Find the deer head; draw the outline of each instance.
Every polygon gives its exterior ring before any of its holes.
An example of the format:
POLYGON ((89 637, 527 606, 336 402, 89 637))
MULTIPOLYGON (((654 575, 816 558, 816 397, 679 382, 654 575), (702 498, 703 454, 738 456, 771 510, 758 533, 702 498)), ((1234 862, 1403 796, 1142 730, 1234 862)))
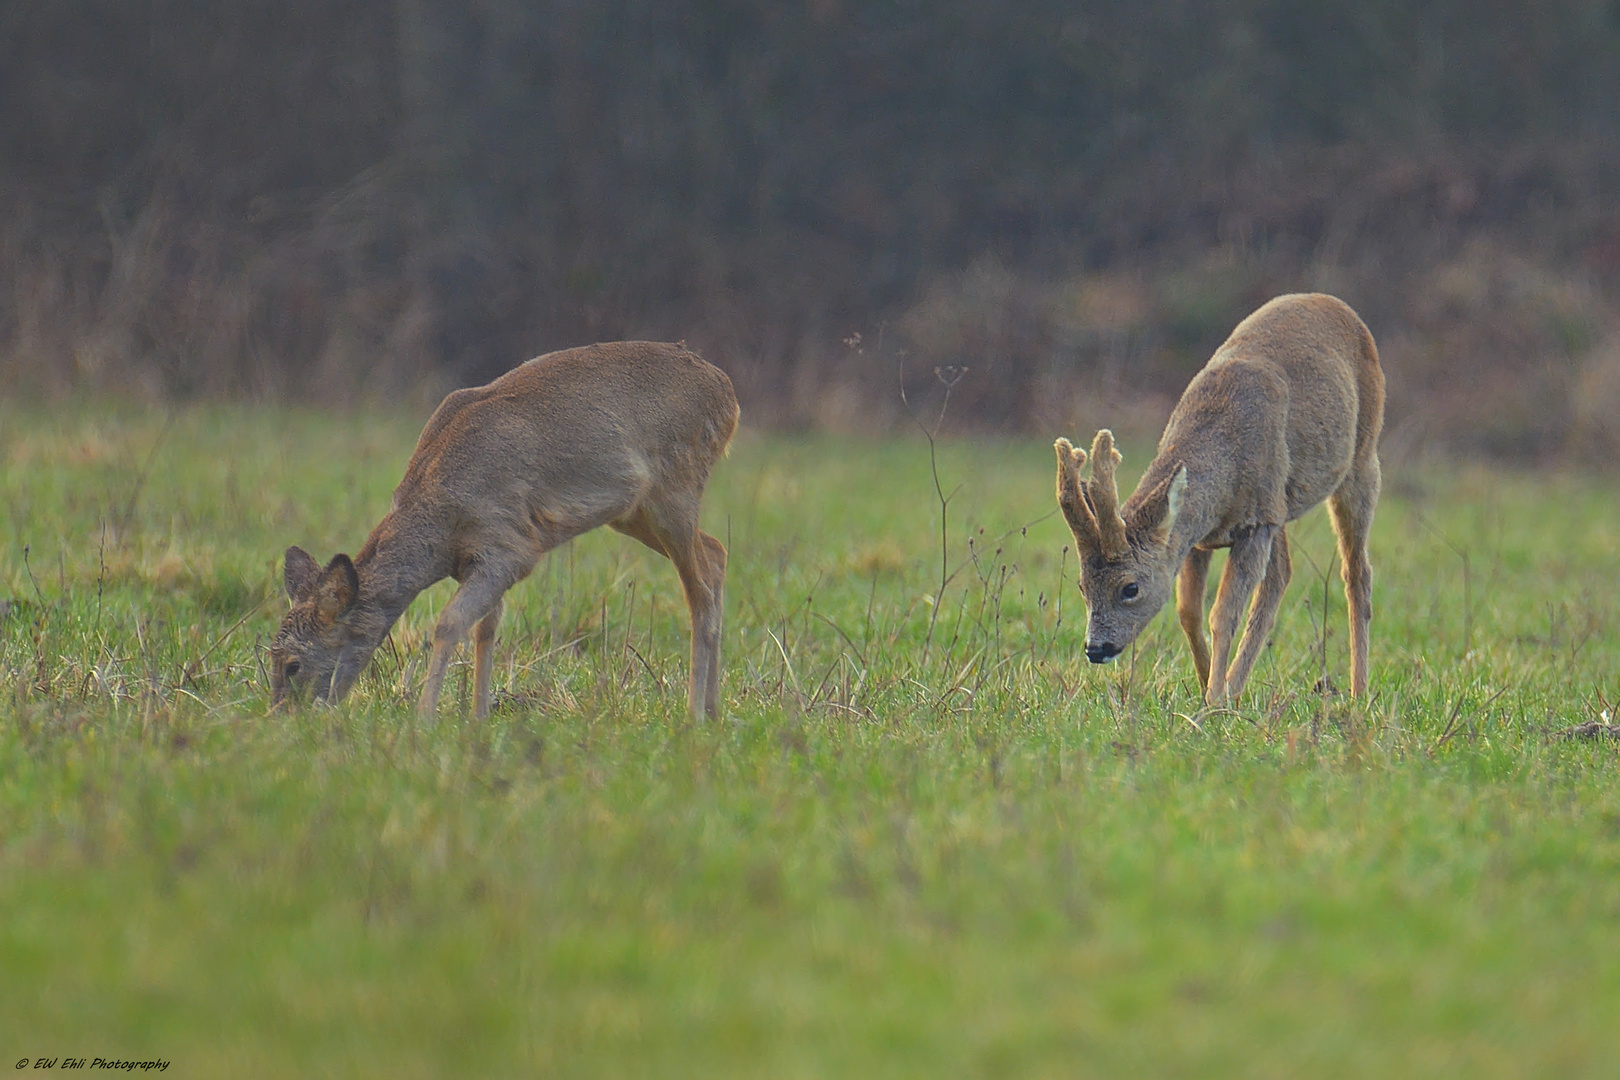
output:
POLYGON ((1115 469, 1121 458, 1107 429, 1097 432, 1090 455, 1091 477, 1082 480, 1081 471, 1088 455, 1062 437, 1054 443, 1058 462, 1057 499, 1074 536, 1080 567, 1079 586, 1087 602, 1089 614, 1085 651, 1091 663, 1105 663, 1120 654, 1136 637, 1173 593, 1181 553, 1171 551, 1170 538, 1188 483, 1184 465, 1144 497, 1133 499, 1129 520, 1120 513, 1115 469))
POLYGON ((284 585, 292 605, 271 643, 272 706, 280 706, 287 698, 302 699, 312 687, 316 699, 341 700, 370 657, 355 617, 360 588, 357 572, 348 555, 338 554, 323 568, 304 550, 293 545, 285 552, 284 585))

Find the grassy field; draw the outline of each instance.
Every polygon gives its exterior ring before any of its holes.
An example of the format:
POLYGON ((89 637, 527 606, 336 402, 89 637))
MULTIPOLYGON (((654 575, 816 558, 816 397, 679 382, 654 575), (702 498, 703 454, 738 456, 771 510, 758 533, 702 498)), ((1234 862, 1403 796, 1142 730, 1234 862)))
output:
POLYGON ((1620 484, 1601 477, 1456 468, 1390 469, 1373 543, 1376 579, 1371 702, 1348 702, 1343 599, 1322 510, 1294 525, 1295 583, 1241 708, 1200 718, 1189 657, 1167 613, 1119 664, 1093 669, 1078 652, 1085 623, 1045 442, 942 442, 938 472, 949 501, 942 594, 940 511, 925 444, 742 435, 712 484, 705 523, 731 547, 723 721, 695 724, 685 715, 685 612, 671 567, 611 532, 577 540, 511 593, 497 651, 497 713, 473 723, 467 662, 453 669, 441 717, 421 723, 410 708, 444 583, 417 601, 343 707, 269 716, 262 649, 281 612, 279 552, 296 541, 320 557, 357 549, 388 501, 422 418, 213 409, 168 416, 81 408, 57 415, 0 410, 0 1063, 54 1055, 169 1059, 171 1076, 600 1076, 1609 1076, 1620 1058, 1620 742, 1558 737, 1620 697, 1620 484))

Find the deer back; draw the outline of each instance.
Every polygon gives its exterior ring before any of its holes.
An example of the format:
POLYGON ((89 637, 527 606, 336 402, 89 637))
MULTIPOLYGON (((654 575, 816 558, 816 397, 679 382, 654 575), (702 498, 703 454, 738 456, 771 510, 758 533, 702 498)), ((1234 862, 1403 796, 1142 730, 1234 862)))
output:
POLYGON ((649 342, 613 342, 560 351, 532 359, 486 385, 449 394, 426 425, 394 496, 394 513, 418 520, 429 517, 451 531, 492 534, 499 543, 502 531, 570 533, 604 523, 600 517, 655 486, 699 497, 713 463, 725 452, 738 420, 738 404, 728 376, 681 345, 649 342))
MULTIPOLYGON (((1153 491, 1181 464, 1189 468, 1188 513, 1208 526, 1210 542, 1220 543, 1230 529, 1256 522, 1283 523, 1298 517, 1338 488, 1363 450, 1376 444, 1382 414, 1383 380, 1373 339, 1355 312, 1337 298, 1321 294, 1295 294, 1276 297, 1242 321, 1188 386, 1167 424, 1156 458, 1138 488, 1138 495, 1153 491)), ((1123 511, 1128 522, 1137 499, 1135 495, 1123 511)))

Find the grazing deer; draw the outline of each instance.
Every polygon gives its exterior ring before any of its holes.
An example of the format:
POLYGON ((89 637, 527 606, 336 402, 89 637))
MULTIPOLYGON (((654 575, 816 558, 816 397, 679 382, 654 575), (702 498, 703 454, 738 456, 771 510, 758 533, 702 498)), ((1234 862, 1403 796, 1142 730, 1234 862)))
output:
POLYGON ((1291 571, 1285 525, 1326 499, 1338 541, 1349 612, 1353 696, 1366 694, 1372 575, 1366 545, 1381 482, 1377 445, 1383 418, 1384 382, 1373 337, 1352 309, 1332 295, 1306 294, 1278 296, 1242 321, 1189 385, 1169 419, 1155 456, 1130 499, 1119 508, 1114 468, 1120 459, 1109 430, 1099 431, 1092 447, 1090 480, 1079 477, 1087 454, 1058 438, 1057 499, 1074 535, 1089 614, 1085 651, 1091 663, 1106 663, 1128 646, 1168 599, 1174 578, 1178 613, 1209 705, 1237 698, 1270 632, 1291 571), (1204 639, 1203 600, 1212 551, 1231 548, 1210 616, 1214 653, 1204 639), (1227 665, 1241 611, 1252 592, 1253 602, 1236 660, 1227 665))
POLYGON ((390 507, 354 560, 339 553, 323 568, 296 545, 285 552, 284 582, 292 605, 271 645, 273 702, 313 687, 317 697, 340 701, 414 596, 441 579, 453 576, 461 585, 439 618, 419 711, 434 714, 451 654, 471 629, 474 635, 475 709, 480 718, 490 710, 492 649, 505 591, 529 574, 543 554, 572 538, 604 524, 638 540, 676 564, 690 611, 692 634, 689 704, 694 716, 717 714, 726 548, 699 528, 700 503, 711 466, 726 452, 740 413, 729 377, 681 345, 619 341, 554 352, 529 361, 485 386, 455 391, 444 399, 421 434, 390 507))

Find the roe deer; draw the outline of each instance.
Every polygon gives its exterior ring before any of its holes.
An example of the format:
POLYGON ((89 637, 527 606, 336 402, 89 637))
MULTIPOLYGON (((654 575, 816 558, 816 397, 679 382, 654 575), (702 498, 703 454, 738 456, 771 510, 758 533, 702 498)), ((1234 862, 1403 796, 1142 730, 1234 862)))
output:
POLYGON ((1109 430, 1099 431, 1093 444, 1091 479, 1079 477, 1087 454, 1058 438, 1057 499, 1074 535, 1081 566, 1080 587, 1090 609, 1085 648, 1089 661, 1102 664, 1121 653, 1166 602, 1176 575, 1177 610, 1209 705, 1237 698, 1270 632, 1291 571, 1285 525, 1326 499, 1338 542, 1349 612, 1352 695, 1366 694, 1372 575, 1366 547, 1382 476, 1376 447, 1383 419, 1384 381, 1373 337, 1349 305, 1325 294, 1276 297, 1243 320, 1187 387, 1133 496, 1120 508, 1114 470, 1120 459, 1109 430), (1231 548, 1210 616, 1214 655, 1205 640, 1202 609, 1212 550, 1231 548), (1253 602, 1235 661, 1227 665, 1241 609, 1253 592, 1253 602))
POLYGON ((285 552, 285 585, 292 605, 271 645, 273 702, 312 687, 319 698, 343 698, 395 621, 419 592, 448 576, 461 585, 435 625, 431 660, 418 706, 423 715, 434 714, 451 654, 470 629, 474 630, 475 712, 481 718, 490 711, 492 648, 504 593, 531 571, 545 552, 600 525, 608 525, 668 557, 678 570, 692 620, 689 708, 697 716, 717 714, 726 548, 699 528, 700 504, 711 466, 727 449, 740 413, 731 382, 724 373, 680 345, 619 341, 555 352, 530 360, 485 386, 454 391, 443 400, 421 434, 388 511, 354 559, 339 553, 323 568, 296 545, 285 552))

